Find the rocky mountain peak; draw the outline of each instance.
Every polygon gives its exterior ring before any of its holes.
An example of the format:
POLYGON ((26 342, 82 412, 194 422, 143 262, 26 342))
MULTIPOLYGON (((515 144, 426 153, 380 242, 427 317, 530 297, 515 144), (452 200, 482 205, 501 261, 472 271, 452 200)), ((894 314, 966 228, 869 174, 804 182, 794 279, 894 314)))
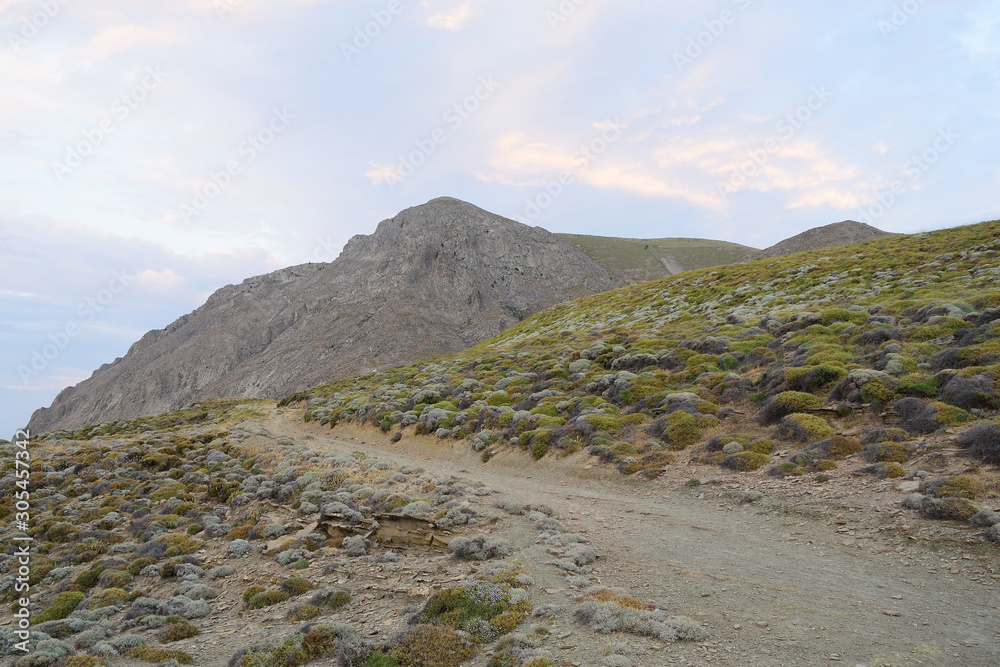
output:
POLYGON ((532 313, 566 300, 615 288, 621 283, 583 254, 541 228, 525 226, 456 199, 442 198, 406 210, 379 224, 373 234, 354 236, 334 263, 294 266, 219 289, 198 309, 161 330, 149 332, 123 358, 101 367, 87 380, 60 393, 51 407, 36 411, 29 426, 36 433, 164 412, 210 397, 278 398, 308 387, 361 373, 462 350, 492 337, 532 313))

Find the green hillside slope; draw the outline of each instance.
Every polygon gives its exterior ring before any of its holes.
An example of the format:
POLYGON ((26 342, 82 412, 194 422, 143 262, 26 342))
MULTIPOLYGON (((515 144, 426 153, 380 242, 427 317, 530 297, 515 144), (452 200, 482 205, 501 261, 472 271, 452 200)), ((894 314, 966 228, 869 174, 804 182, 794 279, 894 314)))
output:
POLYGON ((717 266, 736 262, 755 250, 746 246, 714 240, 669 238, 659 239, 636 239, 566 234, 555 234, 565 243, 581 250, 597 263, 613 274, 630 282, 640 282, 659 279, 684 271, 717 266))
MULTIPOLYGON (((458 356, 329 384, 289 398, 285 404, 307 399, 305 418, 333 425, 344 420, 379 425, 388 432, 402 426, 447 439, 465 439, 486 458, 505 446, 524 447, 538 457, 586 449, 627 473, 656 474, 686 448, 698 459, 740 470, 768 467, 776 440, 802 452, 774 469, 776 474, 826 471, 844 457, 861 454, 873 474, 902 475, 899 465, 920 453, 915 437, 994 416, 1000 404, 1000 221, 695 272, 621 289, 557 306, 458 356), (850 427, 852 437, 830 438, 850 427)), ((986 445, 970 451, 1000 464, 1000 431, 994 453, 987 428, 986 445)))

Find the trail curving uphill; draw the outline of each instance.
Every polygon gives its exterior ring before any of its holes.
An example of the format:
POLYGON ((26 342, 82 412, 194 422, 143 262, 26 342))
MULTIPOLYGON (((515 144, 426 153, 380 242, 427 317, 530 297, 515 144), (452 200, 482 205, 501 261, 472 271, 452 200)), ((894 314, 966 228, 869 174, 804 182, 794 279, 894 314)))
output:
POLYGON ((276 409, 264 420, 267 429, 318 450, 363 451, 393 462, 421 465, 439 474, 458 474, 479 480, 522 502, 547 503, 570 530, 586 534, 602 557, 593 571, 603 584, 622 587, 672 613, 691 615, 709 628, 714 639, 708 644, 661 646, 648 638, 623 638, 637 645, 639 665, 693 665, 770 666, 842 664, 855 665, 990 667, 1000 664, 1000 552, 992 545, 935 537, 930 525, 896 511, 898 497, 889 493, 820 498, 807 492, 789 494, 769 493, 759 502, 745 503, 736 477, 724 478, 721 483, 689 487, 675 474, 653 482, 635 482, 599 466, 589 467, 585 456, 535 462, 520 452, 504 452, 485 464, 465 443, 410 436, 393 445, 378 430, 340 425, 335 430, 302 422, 301 411, 276 409))

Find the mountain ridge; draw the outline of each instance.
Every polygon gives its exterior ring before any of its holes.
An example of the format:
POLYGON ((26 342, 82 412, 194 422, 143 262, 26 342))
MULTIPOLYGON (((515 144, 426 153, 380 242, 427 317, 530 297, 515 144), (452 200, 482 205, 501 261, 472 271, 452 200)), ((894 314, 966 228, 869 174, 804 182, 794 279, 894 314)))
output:
POLYGON ((600 267, 541 228, 524 226, 455 199, 441 197, 382 221, 372 235, 355 235, 334 263, 296 265, 218 289, 202 306, 160 330, 148 332, 121 358, 98 369, 89 379, 60 393, 50 407, 35 411, 29 425, 33 432, 161 413, 200 399, 219 397, 274 398, 323 381, 464 349, 501 332, 533 312, 567 299, 603 291, 621 284, 600 267))
POLYGON ((885 232, 865 223, 849 220, 813 228, 759 251, 745 255, 740 261, 751 261, 756 259, 780 257, 808 251, 851 245, 874 239, 896 236, 896 234, 885 232))

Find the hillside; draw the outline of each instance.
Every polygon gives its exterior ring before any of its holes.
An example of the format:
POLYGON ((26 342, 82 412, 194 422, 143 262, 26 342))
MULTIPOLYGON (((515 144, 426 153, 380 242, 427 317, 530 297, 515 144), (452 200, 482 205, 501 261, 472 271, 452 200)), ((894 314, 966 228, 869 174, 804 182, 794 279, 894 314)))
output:
MULTIPOLYGON (((209 399, 176 412, 53 432, 32 440, 31 524, 5 523, 4 539, 33 537, 30 657, 12 662, 76 667, 193 664, 263 667, 332 663, 352 667, 529 667, 694 664, 777 667, 814 663, 993 666, 1000 648, 994 621, 1000 558, 1000 221, 692 272, 557 305, 458 355, 322 384, 281 401, 209 399)), ((0 518, 15 517, 17 444, 0 441, 7 462, 1 482, 0 518)), ((16 606, 17 556, 0 553, 0 598, 16 606)), ((0 626, 0 653, 13 657, 16 634, 0 626)))
POLYGON ((743 257, 743 261, 786 256, 801 252, 851 245, 879 238, 886 238, 894 235, 866 224, 853 221, 845 221, 808 230, 761 251, 750 253, 743 257))
MULTIPOLYGON (((1000 404, 1000 223, 993 222, 913 236, 895 236, 853 246, 694 272, 556 306, 478 346, 449 359, 341 381, 290 397, 286 402, 303 401, 304 418, 333 426, 344 422, 376 425, 388 432, 403 428, 449 440, 465 440, 486 459, 510 446, 527 450, 539 459, 584 450, 628 474, 658 475, 676 461, 697 461, 741 471, 768 470, 779 476, 812 475, 821 482, 844 460, 850 459, 858 472, 879 479, 904 477, 941 458, 937 450, 955 447, 954 429, 995 417, 1000 404)), ((970 439, 956 442, 961 452, 988 465, 1000 464, 1000 426, 988 421, 970 439)), ((996 474, 953 482, 968 487, 966 497, 997 498, 1000 488, 996 474)), ((969 518, 978 511, 966 499, 941 515, 969 518)), ((933 515, 944 501, 927 499, 923 510, 933 515)))
POLYGON ((582 251, 595 262, 617 277, 632 283, 661 279, 684 271, 730 264, 739 260, 754 249, 732 243, 700 239, 667 238, 659 239, 631 239, 569 234, 555 234, 566 243, 582 251))
POLYGON ((160 413, 212 397, 279 397, 324 381, 461 350, 495 335, 539 309, 579 296, 601 292, 622 283, 547 231, 518 224, 455 199, 438 199, 381 222, 373 235, 353 237, 335 263, 292 267, 217 290, 203 306, 161 330, 149 332, 124 357, 97 370, 90 379, 60 393, 50 408, 35 411, 28 427, 36 432, 160 413))

